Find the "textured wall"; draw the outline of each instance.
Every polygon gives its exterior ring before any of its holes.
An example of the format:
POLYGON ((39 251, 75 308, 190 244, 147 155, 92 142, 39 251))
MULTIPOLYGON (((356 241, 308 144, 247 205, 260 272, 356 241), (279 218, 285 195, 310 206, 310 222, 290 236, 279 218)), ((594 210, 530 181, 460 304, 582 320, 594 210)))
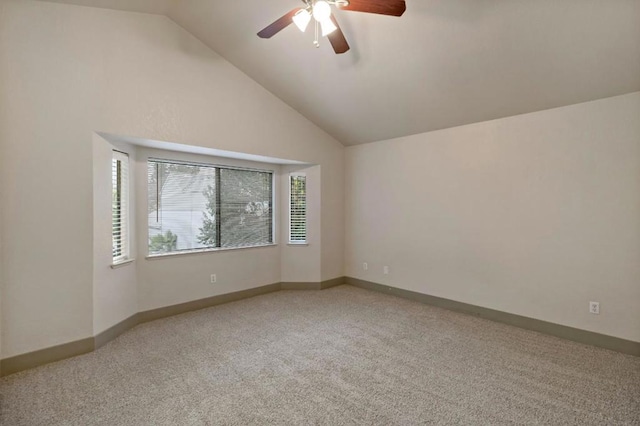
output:
POLYGON ((347 183, 347 275, 354 277, 640 342, 640 154, 640 92, 628 95, 435 132, 348 148, 346 157, 347 183), (588 301, 601 302, 601 315, 588 314, 588 301), (391 267, 388 275, 382 274, 384 265, 391 267), (362 262, 369 262, 369 270, 363 271, 362 262))
MULTIPOLYGON (((98 131, 296 160, 321 165, 323 176, 332 176, 322 183, 323 196, 334 200, 343 200, 343 146, 165 17, 34 1, 8 0, 0 3, 0 75, 3 89, 0 95, 0 140, 3 155, 0 159, 2 260, 2 306, 3 324, 2 357, 7 357, 91 336, 96 328, 93 324, 93 206, 93 134, 98 131)), ((307 280, 342 276, 343 227, 341 202, 337 213, 322 211, 321 252, 337 253, 338 264, 316 265, 307 280)), ((211 268, 224 264, 228 255, 211 256, 211 268)), ((245 286, 245 268, 235 270, 245 286)))

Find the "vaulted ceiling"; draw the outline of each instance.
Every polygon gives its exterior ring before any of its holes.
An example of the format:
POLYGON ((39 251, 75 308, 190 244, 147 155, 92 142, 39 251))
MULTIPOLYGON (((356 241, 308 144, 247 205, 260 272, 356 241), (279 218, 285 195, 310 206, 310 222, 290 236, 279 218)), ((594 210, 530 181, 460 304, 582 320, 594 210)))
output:
POLYGON ((297 0, 52 0, 62 2, 166 15, 278 97, 346 145, 376 141, 567 105, 640 90, 640 0, 406 0, 407 10, 401 18, 344 11, 334 12, 351 47, 346 54, 336 55, 325 38, 318 49, 313 47, 313 30, 302 34, 293 24, 270 39, 256 37, 258 31, 301 3, 297 0))

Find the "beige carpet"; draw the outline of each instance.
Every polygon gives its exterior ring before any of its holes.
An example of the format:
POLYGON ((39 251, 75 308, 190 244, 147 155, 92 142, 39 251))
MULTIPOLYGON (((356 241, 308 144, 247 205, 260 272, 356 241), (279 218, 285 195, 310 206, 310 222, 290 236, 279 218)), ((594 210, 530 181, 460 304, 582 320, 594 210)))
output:
POLYGON ((61 425, 320 424, 459 424, 640 425, 640 359, 348 286, 342 286, 322 291, 283 291, 140 325, 95 352, 0 379, 1 425, 61 425))

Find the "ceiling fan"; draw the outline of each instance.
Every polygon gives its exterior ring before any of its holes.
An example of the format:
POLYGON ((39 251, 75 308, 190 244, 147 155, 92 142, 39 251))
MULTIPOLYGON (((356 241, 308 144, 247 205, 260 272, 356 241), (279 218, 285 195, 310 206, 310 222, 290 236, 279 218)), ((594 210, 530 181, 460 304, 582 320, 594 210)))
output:
POLYGON ((318 35, 320 26, 323 36, 327 36, 336 54, 344 53, 349 50, 349 46, 331 10, 332 5, 339 9, 344 10, 371 13, 394 16, 401 16, 407 8, 404 0, 302 0, 305 6, 301 8, 295 8, 256 34, 262 38, 270 38, 293 22, 304 33, 313 16, 315 28, 315 35, 314 46, 319 47, 318 35))

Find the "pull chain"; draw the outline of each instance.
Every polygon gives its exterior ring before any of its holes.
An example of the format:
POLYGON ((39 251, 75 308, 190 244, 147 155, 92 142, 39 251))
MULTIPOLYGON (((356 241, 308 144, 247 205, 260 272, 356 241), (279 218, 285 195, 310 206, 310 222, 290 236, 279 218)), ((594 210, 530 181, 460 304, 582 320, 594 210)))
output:
POLYGON ((318 21, 315 21, 315 38, 313 43, 316 48, 319 48, 318 33, 319 35, 318 28, 319 26, 318 21))

